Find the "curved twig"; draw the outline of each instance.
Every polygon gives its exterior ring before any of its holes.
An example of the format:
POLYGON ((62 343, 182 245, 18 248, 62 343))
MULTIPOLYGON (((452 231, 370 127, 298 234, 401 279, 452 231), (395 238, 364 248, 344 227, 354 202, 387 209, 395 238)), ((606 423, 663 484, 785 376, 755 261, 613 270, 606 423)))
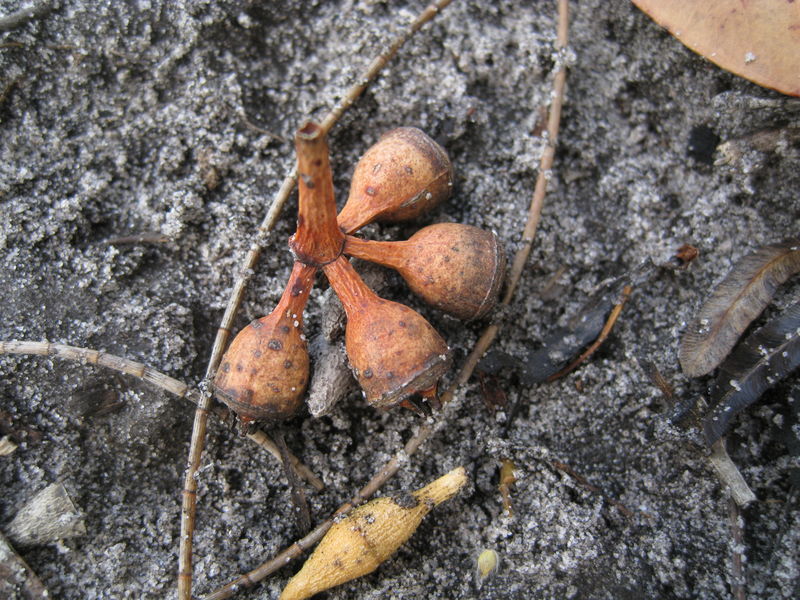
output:
POLYGON ((598 337, 590 344, 588 348, 569 364, 557 372, 551 375, 547 378, 547 382, 551 382, 567 375, 584 363, 602 344, 607 338, 614 326, 625 304, 629 298, 632 292, 632 286, 626 285, 623 289, 620 298, 611 311, 598 337))
MULTIPOLYGON (((249 588, 298 557, 322 538, 338 515, 345 514, 367 499, 398 471, 401 465, 421 447, 436 431, 432 426, 425 423, 405 445, 403 449, 390 459, 350 501, 342 505, 334 514, 306 536, 285 549, 273 558, 208 595, 203 600, 220 600, 231 597, 240 590, 249 588)), ((510 304, 529 254, 540 218, 544 200, 548 175, 553 163, 563 101, 563 93, 566 80, 566 65, 563 59, 558 65, 554 80, 553 98, 548 121, 548 144, 540 160, 540 168, 523 236, 523 245, 516 253, 506 293, 500 303, 504 307, 510 304)), ((500 329, 499 323, 492 323, 484 331, 448 389, 440 397, 445 406, 454 397, 455 393, 471 376, 479 360, 494 340, 500 329)), ((558 33, 556 47, 560 54, 565 52, 568 40, 568 0, 558 0, 558 33)), ((439 422, 440 427, 445 421, 444 415, 439 422)))
MULTIPOLYGON (((63 359, 102 366, 143 380, 180 398, 184 398, 195 404, 197 403, 197 393, 190 389, 187 384, 153 369, 145 364, 105 352, 97 350, 47 342, 23 341, 0 341, 0 354, 55 356, 63 359)), ((324 484, 313 472, 294 455, 290 453, 290 459, 297 472, 318 491, 324 490, 324 484)), ((256 430, 247 435, 252 441, 262 447, 278 460, 282 460, 279 449, 273 440, 262 431, 256 430)), ((223 421, 229 418, 228 410, 216 401, 210 410, 223 421)))
MULTIPOLYGON (((182 512, 179 557, 178 596, 180 600, 191 600, 192 566, 192 546, 196 508, 197 478, 204 442, 208 411, 211 401, 211 382, 219 365, 223 351, 230 335, 232 322, 241 302, 246 286, 269 232, 273 227, 289 195, 298 180, 295 167, 284 180, 267 214, 259 228, 258 233, 245 258, 240 277, 235 285, 216 337, 204 380, 201 386, 201 394, 195 416, 182 494, 182 512)), ((440 0, 427 6, 407 29, 373 60, 365 71, 337 104, 321 122, 322 131, 327 133, 330 129, 359 96, 385 65, 411 36, 449 4, 453 0, 440 0)))

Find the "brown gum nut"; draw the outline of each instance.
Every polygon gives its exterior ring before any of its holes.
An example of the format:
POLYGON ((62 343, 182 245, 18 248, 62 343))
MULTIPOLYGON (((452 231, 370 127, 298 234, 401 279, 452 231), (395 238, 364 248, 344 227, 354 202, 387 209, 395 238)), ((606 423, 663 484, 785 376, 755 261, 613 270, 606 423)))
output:
POLYGON ((268 315, 252 322, 237 335, 224 355, 214 381, 215 394, 245 421, 263 420, 274 421, 289 418, 300 408, 309 376, 309 356, 305 339, 302 330, 302 315, 317 269, 295 261, 291 275, 281 299, 275 309, 268 315))
POLYGON ((300 407, 309 375, 309 358, 306 343, 302 338, 297 316, 288 313, 286 309, 277 310, 269 315, 252 322, 237 335, 223 358, 214 383, 216 393, 220 399, 241 417, 252 420, 281 420, 291 417, 300 407))
POLYGON ((495 305, 505 273, 506 259, 504 249, 493 233, 468 225, 453 223, 443 223, 424 228, 410 238, 406 263, 399 271, 413 291, 430 304, 460 319, 471 320, 485 316, 495 305))
POLYGON ((368 310, 361 311, 348 319, 345 335, 346 350, 351 367, 363 390, 368 403, 374 407, 387 409, 397 405, 406 397, 434 389, 438 381, 449 369, 451 359, 449 350, 445 342, 428 322, 415 311, 401 304, 379 298, 370 304, 368 310))
POLYGON ((440 223, 423 228, 405 242, 377 242, 348 237, 345 246, 346 254, 388 266, 397 270, 415 293, 433 306, 463 320, 471 320, 483 317, 495 306, 505 274, 506 259, 504 250, 494 234, 473 226, 455 223, 440 223))
POLYGON ((349 234, 373 221, 392 222, 410 220, 429 210, 449 197, 452 189, 453 174, 450 160, 442 147, 419 129, 408 127, 401 127, 388 132, 364 154, 355 168, 348 199, 338 218, 339 227, 349 234))
POLYGON ((434 306, 465 321, 484 317, 495 305, 504 278, 506 261, 504 249, 493 233, 473 226, 453 223, 443 223, 424 228, 409 239, 408 261, 400 271, 413 291, 434 306))

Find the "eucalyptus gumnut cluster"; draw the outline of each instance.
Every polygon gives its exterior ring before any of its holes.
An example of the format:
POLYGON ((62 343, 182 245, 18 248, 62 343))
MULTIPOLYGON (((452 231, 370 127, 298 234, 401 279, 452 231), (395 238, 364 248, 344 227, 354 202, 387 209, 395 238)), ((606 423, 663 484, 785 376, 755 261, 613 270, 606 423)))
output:
POLYGON ((408 306, 379 297, 367 286, 350 263, 348 256, 371 261, 397 270, 416 294, 437 308, 464 320, 481 318, 494 307, 505 270, 505 254, 494 234, 469 225, 445 223, 426 226, 406 241, 369 241, 352 235, 370 222, 402 222, 416 217, 450 197, 453 179, 452 166, 443 148, 416 128, 398 128, 387 133, 360 159, 354 171, 349 196, 341 212, 337 215, 326 135, 316 123, 307 123, 295 135, 299 192, 297 230, 288 242, 295 261, 287 286, 273 312, 248 324, 234 339, 221 362, 214 384, 217 396, 238 414, 244 425, 252 421, 277 421, 291 417, 301 406, 311 367, 303 327, 303 314, 316 273, 322 269, 346 312, 345 347, 349 363, 369 405, 387 409, 399 404, 418 411, 415 395, 437 404, 436 385, 451 365, 449 346, 425 318, 408 306))

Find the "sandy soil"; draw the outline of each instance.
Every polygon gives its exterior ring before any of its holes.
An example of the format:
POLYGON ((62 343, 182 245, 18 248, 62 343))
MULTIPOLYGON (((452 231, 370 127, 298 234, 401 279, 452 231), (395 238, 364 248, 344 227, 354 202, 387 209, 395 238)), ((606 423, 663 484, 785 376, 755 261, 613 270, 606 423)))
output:
MULTIPOLYGON (((380 571, 328 594, 328 598, 722 598, 730 596, 731 541, 727 494, 711 472, 696 430, 673 427, 667 421, 668 408, 639 365, 641 357, 654 361, 682 399, 704 394, 711 379, 686 380, 679 371, 675 350, 686 322, 733 262, 758 246, 797 234, 800 211, 800 152, 796 141, 721 166, 689 152, 691 131, 706 128, 723 142, 798 121, 800 102, 729 75, 685 48, 626 1, 572 3, 570 70, 559 150, 536 244, 496 347, 519 356, 577 310, 600 282, 691 242, 701 253, 688 272, 665 272, 635 291, 608 343, 582 369, 552 384, 524 387, 509 373, 498 379, 511 401, 522 401, 521 414, 504 436, 505 413, 488 413, 475 380, 460 390, 439 432, 385 488, 388 493, 419 486, 459 464, 473 477, 469 488, 434 512, 406 545, 380 571), (517 466, 513 518, 504 516, 497 484, 500 457, 510 457, 517 466), (495 548, 503 560, 497 576, 478 591, 472 580, 476 557, 484 547, 495 548), (563 462, 607 494, 594 493, 551 464, 563 462), (634 514, 626 517, 608 498, 621 502, 634 514)), ((304 118, 321 118, 381 47, 425 6, 422 2, 63 1, 59 9, 0 35, 0 316, 0 339, 46 340, 96 348, 145 362, 192 385, 201 380, 215 331, 251 237, 294 159, 290 139, 304 118), (109 238, 158 231, 167 242, 110 246, 109 238)), ((189 405, 134 379, 58 359, 1 357, 0 406, 3 427, 25 440, 13 454, 0 458, 0 531, 35 492, 60 480, 85 516, 85 536, 18 550, 57 598, 162 598, 174 595, 181 484, 193 413, 189 405)), ((453 220, 495 230, 511 254, 518 246, 544 141, 540 135, 554 68, 555 2, 456 2, 410 43, 330 134, 337 195, 342 203, 356 159, 385 131, 400 125, 418 125, 446 146, 456 169, 456 190, 452 199, 420 223, 366 229, 370 238, 405 239, 424 223, 453 220)), ((229 428, 214 421, 210 427, 200 484, 196 563, 197 593, 207 592, 298 538, 280 465, 229 428)), ((735 423, 728 448, 759 500, 744 511, 747 588, 754 599, 800 596, 798 465, 780 434, 800 396, 796 375, 774 389, 735 423)), ((376 412, 353 393, 326 418, 299 417, 288 425, 288 444, 328 485, 310 498, 315 521, 325 517, 364 483, 416 430, 419 419, 407 411, 376 412)), ((285 240, 294 228, 294 198, 271 234, 236 325, 271 311, 292 264, 285 240)), ((485 324, 462 324, 425 307, 395 277, 385 295, 418 308, 446 338, 460 364, 485 324)), ((242 598, 274 598, 298 565, 291 565, 242 598)), ((306 312, 309 336, 317 333, 326 295, 321 281, 306 312)), ((774 306, 787 306, 800 292, 798 281, 782 287, 774 306)), ((3 0, 0 14, 9 14, 24 3, 3 0)))

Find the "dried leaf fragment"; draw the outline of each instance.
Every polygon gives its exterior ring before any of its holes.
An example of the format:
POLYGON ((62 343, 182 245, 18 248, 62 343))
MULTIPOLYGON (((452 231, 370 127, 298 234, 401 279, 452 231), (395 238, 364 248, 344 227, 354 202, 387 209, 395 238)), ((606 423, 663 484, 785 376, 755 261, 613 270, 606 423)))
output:
POLYGON ((19 511, 6 528, 6 532, 9 538, 16 546, 23 547, 42 545, 62 539, 86 535, 86 529, 83 515, 75 506, 70 498, 64 485, 59 482, 48 486, 31 498, 19 511))
POLYGON ((773 296, 778 286, 800 270, 800 238, 791 238, 778 244, 764 246, 735 264, 727 276, 717 287, 702 307, 684 334, 679 351, 679 360, 684 373, 690 377, 702 376, 717 367, 728 354, 747 327, 765 308, 773 296))
POLYGON ((700 2, 693 0, 633 0, 634 4, 687 46, 723 68, 760 85, 768 87, 789 95, 800 96, 800 3, 790 0, 707 0, 700 2))
POLYGON ((501 351, 491 351, 479 362, 479 368, 486 373, 494 373, 504 368, 519 369, 520 382, 524 385, 531 385, 547 381, 572 363, 573 359, 581 355, 581 351, 598 339, 607 323, 610 313, 626 299, 631 291, 627 289, 631 282, 639 283, 647 279, 653 268, 647 264, 626 275, 606 282, 597 292, 592 295, 579 312, 570 319, 566 326, 556 328, 542 342, 542 347, 535 351, 529 351, 526 360, 522 361, 501 351))
POLYGON ((704 417, 704 431, 707 442, 710 446, 724 434, 734 416, 758 399, 764 391, 785 377, 800 365, 800 301, 784 311, 781 315, 753 333, 733 351, 721 366, 712 396, 715 407, 704 417))

